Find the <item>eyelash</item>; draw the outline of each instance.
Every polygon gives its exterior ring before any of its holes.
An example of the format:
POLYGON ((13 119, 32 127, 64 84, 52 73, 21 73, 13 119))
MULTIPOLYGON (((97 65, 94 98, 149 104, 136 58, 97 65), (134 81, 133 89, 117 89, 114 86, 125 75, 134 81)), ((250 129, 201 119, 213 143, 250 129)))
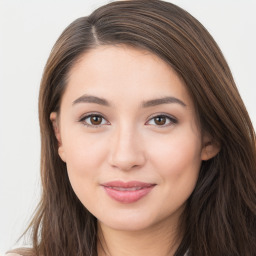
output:
POLYGON ((96 113, 91 113, 83 117, 78 121, 82 123, 85 125, 85 126, 95 128, 99 128, 103 126, 104 125, 108 125, 110 124, 103 115, 96 113), (90 118, 92 117, 96 117, 101 118, 101 119, 106 121, 108 123, 104 124, 100 124, 96 125, 90 124, 87 122, 86 123, 86 119, 90 118))
POLYGON ((169 120, 169 122, 167 125, 166 123, 162 125, 159 125, 155 124, 155 126, 159 126, 157 127, 162 128, 170 126, 178 123, 178 120, 172 116, 167 114, 161 113, 156 115, 155 115, 149 118, 149 121, 146 122, 146 125, 151 125, 153 124, 149 124, 149 122, 157 118, 166 118, 164 119, 169 120))
MULTIPOLYGON (((108 125, 110 124, 103 115, 96 113, 92 113, 83 117, 78 121, 82 123, 85 125, 85 126, 95 128, 99 128, 103 126, 104 125, 108 125), (103 120, 105 120, 106 123, 102 124, 97 124, 95 125, 91 123, 90 125, 87 121, 86 123, 86 119, 91 118, 91 117, 95 117, 100 118, 103 120)), ((167 124, 159 125, 155 124, 155 126, 157 126, 160 128, 161 128, 173 125, 179 122, 178 121, 178 120, 172 116, 165 114, 157 114, 157 115, 150 117, 150 118, 146 123, 146 125, 154 125, 154 124, 150 124, 150 120, 151 121, 157 118, 164 118, 167 120, 169 120, 169 123, 167 124)))

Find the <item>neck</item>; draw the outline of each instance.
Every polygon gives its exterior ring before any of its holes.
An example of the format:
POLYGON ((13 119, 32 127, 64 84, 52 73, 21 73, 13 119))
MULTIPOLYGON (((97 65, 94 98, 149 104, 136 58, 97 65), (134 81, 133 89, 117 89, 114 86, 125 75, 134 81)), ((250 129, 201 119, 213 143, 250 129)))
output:
POLYGON ((178 247, 181 240, 178 235, 177 225, 172 225, 168 220, 163 223, 159 223, 152 227, 142 230, 130 231, 116 230, 111 228, 107 226, 102 223, 98 222, 99 237, 98 242, 98 256, 129 256, 127 255, 139 256, 143 255, 152 256, 158 255, 159 256, 173 256, 178 247))

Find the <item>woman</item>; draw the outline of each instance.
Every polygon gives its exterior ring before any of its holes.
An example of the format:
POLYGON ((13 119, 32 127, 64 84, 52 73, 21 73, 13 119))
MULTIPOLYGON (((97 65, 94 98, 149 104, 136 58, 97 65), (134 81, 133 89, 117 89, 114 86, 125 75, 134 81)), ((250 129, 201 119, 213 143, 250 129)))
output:
POLYGON ((42 143, 41 170, 43 189, 42 197, 36 213, 29 227, 33 235, 33 248, 13 251, 11 255, 99 255, 139 255, 250 256, 256 254, 256 169, 255 134, 247 112, 240 97, 228 66, 218 46, 203 26, 189 14, 173 4, 155 0, 113 2, 100 8, 88 16, 74 21, 62 34, 56 43, 47 62, 41 84, 39 102, 39 111, 42 143))

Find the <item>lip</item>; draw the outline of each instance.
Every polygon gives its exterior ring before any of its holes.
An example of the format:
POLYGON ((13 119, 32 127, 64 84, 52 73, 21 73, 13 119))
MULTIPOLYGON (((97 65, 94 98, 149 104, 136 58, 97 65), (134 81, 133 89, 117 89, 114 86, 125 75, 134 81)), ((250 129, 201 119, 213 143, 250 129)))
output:
POLYGON ((154 188, 156 184, 148 183, 137 181, 124 182, 120 181, 113 181, 102 184, 102 185, 107 194, 113 199, 119 202, 124 203, 131 203, 135 202, 139 200, 148 194, 154 188))

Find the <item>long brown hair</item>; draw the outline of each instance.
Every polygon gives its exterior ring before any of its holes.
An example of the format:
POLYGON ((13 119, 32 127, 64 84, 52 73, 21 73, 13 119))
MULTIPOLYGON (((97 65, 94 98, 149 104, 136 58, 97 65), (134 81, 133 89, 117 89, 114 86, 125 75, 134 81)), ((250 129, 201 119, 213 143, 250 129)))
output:
POLYGON ((193 100, 198 114, 202 131, 211 135, 215 142, 222 146, 217 156, 210 160, 202 163, 198 181, 192 194, 188 200, 182 220, 185 229, 184 236, 174 256, 182 256, 189 248, 189 255, 198 256, 249 256, 256 255, 256 165, 255 134, 250 119, 236 87, 229 68, 219 48, 209 33, 197 20, 184 10, 170 3, 156 0, 135 0, 133 1, 119 1, 108 4, 94 11, 90 16, 79 18, 67 27, 55 44, 46 65, 41 84, 39 100, 39 113, 41 133, 41 160, 42 198, 30 226, 33 234, 33 248, 36 255, 53 256, 60 255, 97 256, 97 220, 80 202, 71 188, 65 165, 58 156, 58 146, 50 119, 50 113, 54 111, 58 112, 70 69, 85 52, 100 45, 111 45, 124 44, 141 49, 145 49, 157 55, 165 61, 182 77, 193 100))

